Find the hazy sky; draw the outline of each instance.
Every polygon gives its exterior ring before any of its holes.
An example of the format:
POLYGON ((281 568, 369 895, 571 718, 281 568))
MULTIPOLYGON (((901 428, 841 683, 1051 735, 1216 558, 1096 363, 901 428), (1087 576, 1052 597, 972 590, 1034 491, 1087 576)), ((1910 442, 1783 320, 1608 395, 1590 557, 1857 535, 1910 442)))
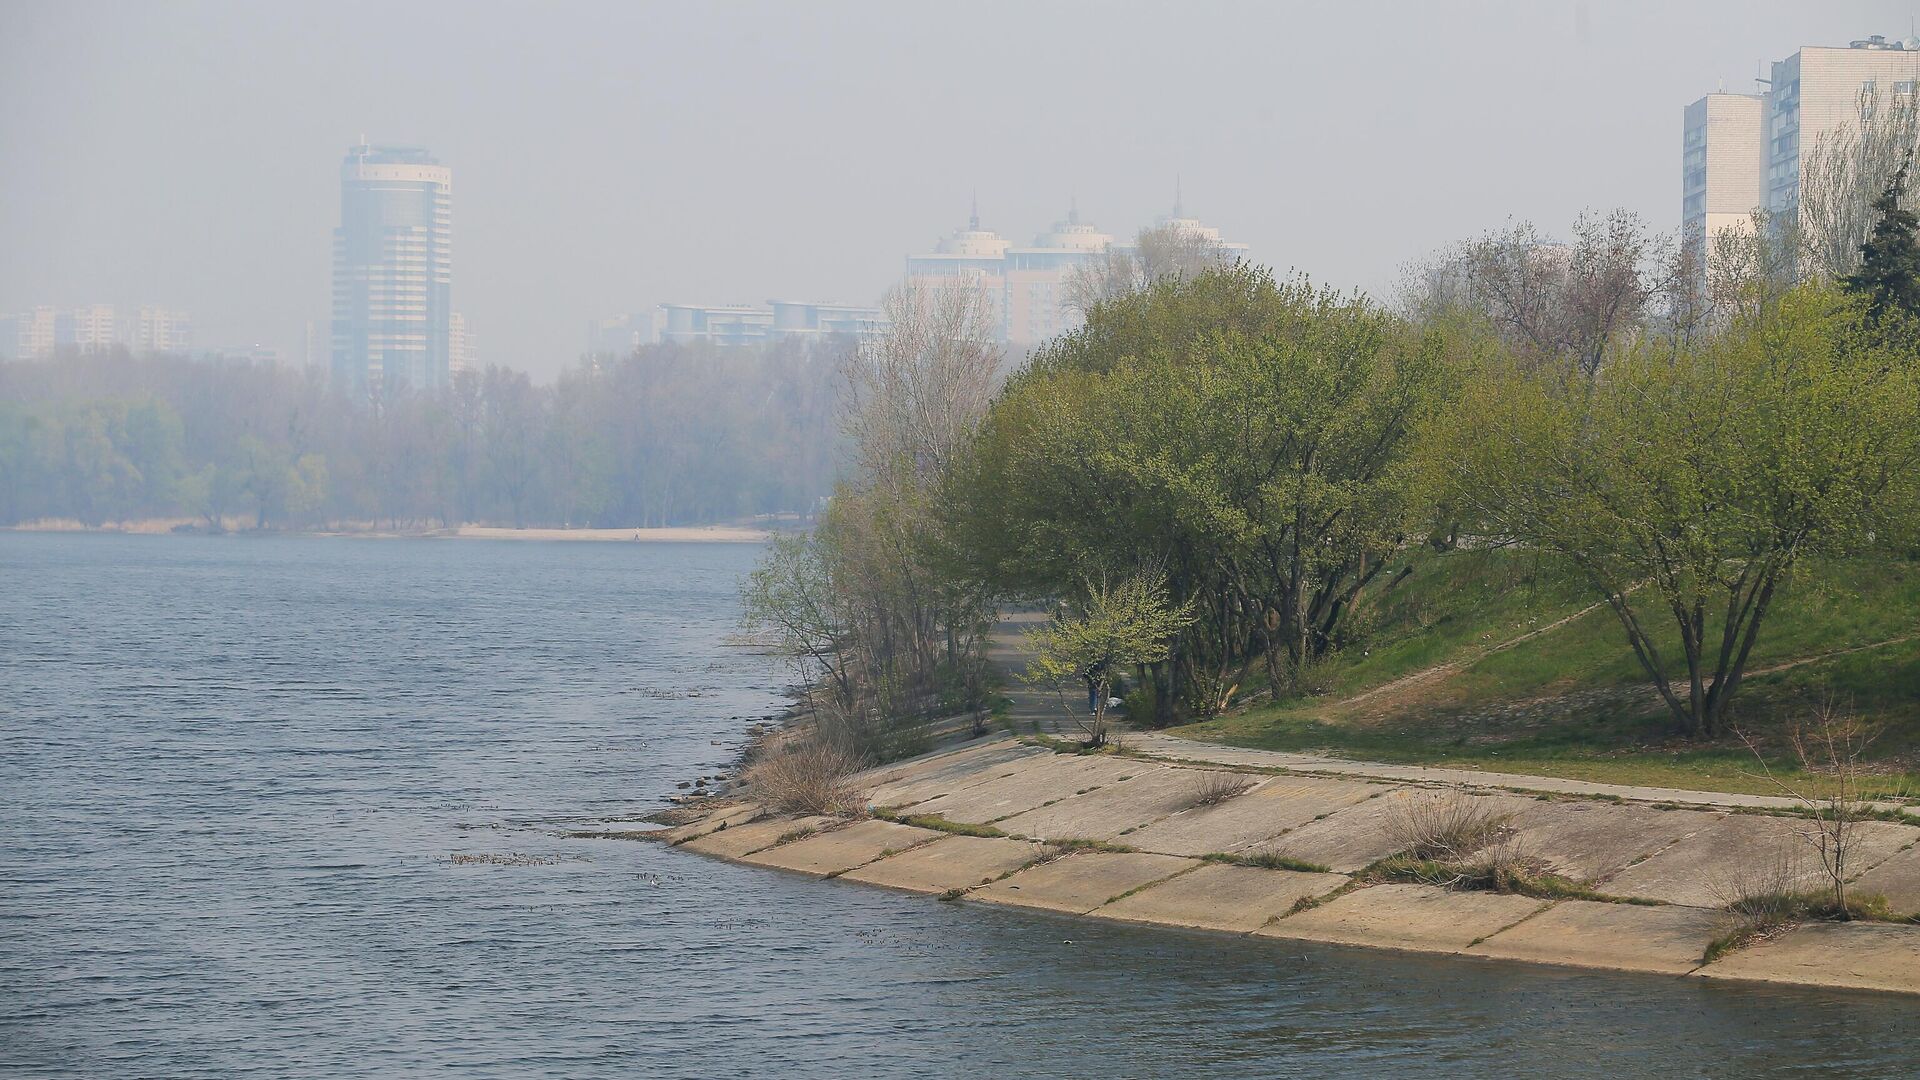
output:
POLYGON ((1405 260, 1518 215, 1560 232, 1581 207, 1630 206, 1664 228, 1678 223, 1681 108, 1705 91, 1749 89, 1759 61, 1871 34, 1908 35, 1917 4, 1885 2, 1679 2, 955 3, 156 3, 0 0, 0 313, 40 303, 163 303, 193 312, 201 345, 266 343, 297 359, 308 320, 325 327, 340 156, 356 138, 424 144, 455 171, 455 303, 478 335, 481 359, 550 375, 582 350, 587 320, 662 302, 759 302, 773 296, 872 301, 901 273, 902 258, 962 224, 975 188, 985 225, 1025 244, 1077 198, 1083 217, 1120 236, 1168 210, 1179 175, 1189 210, 1278 267, 1298 267, 1337 285, 1388 290, 1405 260))

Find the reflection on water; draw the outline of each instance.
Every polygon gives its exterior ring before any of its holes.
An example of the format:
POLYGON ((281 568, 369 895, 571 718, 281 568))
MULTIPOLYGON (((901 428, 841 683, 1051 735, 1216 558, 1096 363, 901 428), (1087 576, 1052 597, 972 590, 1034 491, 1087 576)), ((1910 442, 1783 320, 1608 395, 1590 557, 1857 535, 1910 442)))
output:
POLYGON ((0 1072, 78 1076, 733 1076, 1325 1076, 1329 1075, 1752 1076, 1823 1062, 1822 1075, 1911 1075, 1920 1047, 1910 1000, 1722 986, 1118 927, 916 898, 714 862, 636 842, 562 840, 566 824, 645 812, 682 780, 724 761, 746 720, 777 708, 780 674, 761 657, 722 644, 753 547, 0 535, 0 1072))

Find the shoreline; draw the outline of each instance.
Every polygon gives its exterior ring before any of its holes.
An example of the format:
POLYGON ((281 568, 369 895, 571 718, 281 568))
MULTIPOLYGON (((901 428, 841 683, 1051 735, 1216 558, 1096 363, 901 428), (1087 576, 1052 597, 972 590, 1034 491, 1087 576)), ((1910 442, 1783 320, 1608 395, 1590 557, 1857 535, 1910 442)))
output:
POLYGON ((643 837, 725 860, 957 901, 1020 907, 1059 915, 1252 937, 1691 978, 1920 995, 1920 828, 1909 822, 1862 822, 1853 891, 1886 894, 1902 921, 1802 922, 1771 928, 1724 949, 1732 920, 1719 893, 1727 876, 1777 859, 1797 841, 1796 819, 1729 807, 1704 808, 1507 787, 1466 787, 1284 770, 1242 771, 1148 754, 1075 755, 1019 738, 991 737, 868 771, 856 780, 872 805, 868 816, 844 819, 779 815, 736 797, 701 807, 705 816, 643 837), (1572 886, 1550 895, 1475 890, 1381 877, 1376 868, 1397 850, 1392 823, 1397 807, 1431 798, 1462 798, 1507 815, 1514 843, 1543 858, 1572 886), (1196 801, 1197 786, 1224 774, 1241 778, 1247 788, 1215 803, 1196 801))
POLYGON ((467 525, 456 528, 400 531, 375 529, 291 530, 233 527, 214 532, 196 519, 156 519, 105 526, 89 526, 67 521, 40 521, 0 527, 7 532, 118 535, 235 535, 397 540, 483 540, 657 543, 765 543, 777 533, 773 530, 750 526, 720 525, 634 528, 517 528, 467 525))

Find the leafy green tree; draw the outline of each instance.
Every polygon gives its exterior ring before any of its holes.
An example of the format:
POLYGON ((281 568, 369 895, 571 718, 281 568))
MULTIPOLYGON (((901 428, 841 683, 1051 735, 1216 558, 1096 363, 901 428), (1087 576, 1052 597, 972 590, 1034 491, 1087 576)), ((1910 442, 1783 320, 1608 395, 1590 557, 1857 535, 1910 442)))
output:
POLYGON ((1078 599, 1089 567, 1154 565, 1164 568, 1172 600, 1196 616, 1164 661, 1145 673, 1155 681, 1156 722, 1169 722, 1176 701, 1206 715, 1262 661, 1275 688, 1291 689, 1306 666, 1340 644, 1351 615, 1397 578, 1393 565, 1413 510, 1406 466, 1414 423, 1444 389, 1440 349, 1370 303, 1296 282, 1279 284, 1264 270, 1237 268, 1166 281, 1095 307, 1085 328, 1042 353, 994 404, 978 441, 960 468, 951 499, 961 536, 982 577, 1018 594, 1078 599))
POLYGON ((1719 732, 1771 607, 1799 564, 1809 556, 1857 554, 1912 526, 1915 469, 1920 468, 1920 389, 1914 358, 1891 348, 1867 326, 1859 306, 1830 289, 1802 287, 1712 339, 1677 352, 1647 344, 1622 356, 1598 382, 1577 382, 1497 363, 1470 381, 1451 410, 1430 428, 1425 467, 1445 502, 1463 512, 1466 529, 1485 542, 1518 544, 1557 556, 1580 575, 1618 618, 1634 654, 1683 731, 1707 737, 1719 732))
POLYGON ((1844 288, 1865 298, 1869 315, 1876 322, 1891 314, 1920 315, 1920 235, 1920 223, 1913 212, 1903 206, 1906 171, 1904 166, 1893 174, 1885 190, 1871 205, 1877 220, 1862 248, 1859 270, 1841 280, 1844 288))
POLYGON ((1124 667, 1160 663, 1168 657, 1172 643, 1193 621, 1188 609, 1168 602, 1164 573, 1137 572, 1113 581, 1091 578, 1082 585, 1079 610, 1029 632, 1027 640, 1033 656, 1023 677, 1031 684, 1055 690, 1086 733, 1088 746, 1103 747, 1109 737, 1109 702, 1115 677, 1124 667), (1083 719, 1073 704, 1083 681, 1089 689, 1090 709, 1083 719))

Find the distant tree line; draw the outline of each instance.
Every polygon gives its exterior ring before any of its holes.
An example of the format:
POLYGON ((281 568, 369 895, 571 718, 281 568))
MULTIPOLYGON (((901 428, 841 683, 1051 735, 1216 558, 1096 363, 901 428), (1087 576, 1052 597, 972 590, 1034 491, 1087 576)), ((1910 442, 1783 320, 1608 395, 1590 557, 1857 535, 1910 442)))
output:
POLYGON ((438 528, 470 523, 515 526, 636 527, 727 521, 758 514, 813 511, 831 489, 838 451, 837 408, 845 343, 788 343, 754 350, 650 345, 626 357, 584 360, 544 387, 505 367, 458 373, 444 389, 350 396, 319 372, 280 365, 217 363, 174 357, 63 354, 43 361, 0 362, 0 525, 63 518, 94 526, 151 518, 195 518, 209 528, 438 528))

